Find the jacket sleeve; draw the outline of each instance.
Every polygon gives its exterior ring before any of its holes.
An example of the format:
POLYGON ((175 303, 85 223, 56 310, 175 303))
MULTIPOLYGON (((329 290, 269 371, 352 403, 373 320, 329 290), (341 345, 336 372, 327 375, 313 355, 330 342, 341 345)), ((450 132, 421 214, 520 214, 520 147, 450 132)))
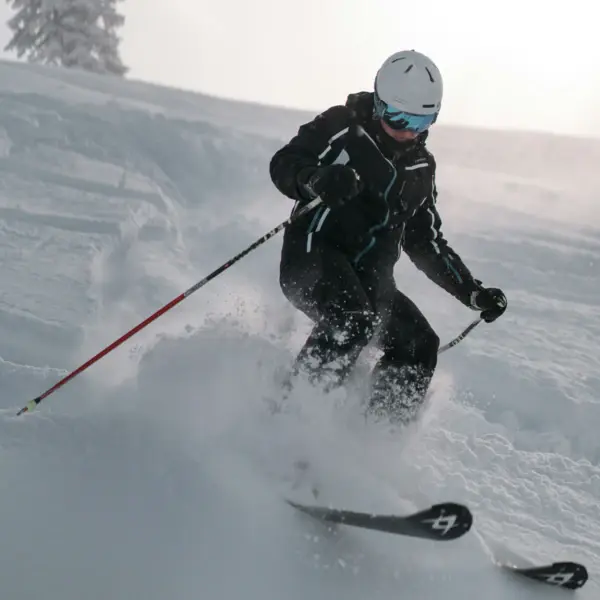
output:
POLYGON ((352 115, 346 106, 335 106, 320 114, 316 118, 300 127, 296 136, 274 154, 270 162, 270 175, 274 184, 281 193, 294 200, 303 202, 311 199, 302 193, 301 184, 298 177, 302 170, 318 167, 322 163, 331 164, 344 148, 344 135, 348 130, 352 115))
POLYGON ((448 244, 443 235, 441 229, 442 222, 435 205, 437 193, 434 185, 432 193, 415 214, 406 224, 402 247, 416 267, 435 283, 470 308, 472 293, 480 289, 481 283, 473 277, 461 259, 448 244))

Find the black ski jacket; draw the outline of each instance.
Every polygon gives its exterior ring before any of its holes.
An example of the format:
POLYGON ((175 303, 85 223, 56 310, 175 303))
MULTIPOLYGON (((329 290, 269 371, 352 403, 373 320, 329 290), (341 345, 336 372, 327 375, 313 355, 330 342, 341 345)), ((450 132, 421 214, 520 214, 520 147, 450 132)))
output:
POLYGON ((434 282, 468 306, 472 293, 480 286, 460 258, 450 247, 441 232, 441 220, 436 208, 435 159, 425 146, 427 131, 411 144, 397 144, 382 131, 378 121, 373 119, 373 93, 361 92, 349 96, 346 104, 332 107, 300 127, 298 134, 272 156, 270 167, 272 181, 281 193, 296 201, 293 211, 311 199, 298 183, 297 176, 303 168, 338 163, 348 164, 358 173, 365 186, 360 195, 334 210, 321 205, 286 228, 284 235, 283 261, 290 264, 302 253, 310 253, 318 243, 333 247, 343 252, 359 272, 376 271, 390 275, 403 249, 415 265, 434 282))

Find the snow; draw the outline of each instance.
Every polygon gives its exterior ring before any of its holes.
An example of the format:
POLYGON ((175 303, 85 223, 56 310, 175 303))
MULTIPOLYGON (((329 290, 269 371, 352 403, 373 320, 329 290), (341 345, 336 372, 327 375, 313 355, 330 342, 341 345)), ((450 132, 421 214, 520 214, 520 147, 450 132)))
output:
MULTIPOLYGON (((561 591, 516 579, 492 567, 488 553, 516 554, 527 561, 581 560, 588 566, 590 581, 577 597, 595 599, 599 592, 600 402, 599 210, 595 198, 600 141, 544 135, 471 131, 437 127, 430 138, 440 166, 439 203, 447 238, 484 282, 504 288, 510 308, 494 325, 483 324, 441 358, 431 401, 420 425, 400 433, 362 422, 354 395, 323 398, 300 385, 287 411, 272 416, 268 409, 278 377, 302 342, 310 324, 287 305, 277 287, 280 236, 270 240, 45 401, 34 412, 16 418, 16 411, 107 345, 284 220, 291 206, 268 181, 268 159, 308 115, 282 109, 225 101, 172 89, 75 72, 0 62, 0 380, 2 384, 0 419, 0 512, 3 516, 0 567, 3 597, 59 599, 315 598, 444 598, 529 599, 561 597, 561 591), (323 500, 359 510, 403 511, 440 500, 466 502, 475 514, 475 530, 447 546, 346 528, 336 534, 287 507, 281 497, 309 498, 311 482, 321 485, 323 500), (304 480, 293 466, 300 458, 311 462, 304 480)), ((420 305, 445 342, 459 333, 475 316, 427 280, 405 258, 396 269, 400 286, 420 305)))

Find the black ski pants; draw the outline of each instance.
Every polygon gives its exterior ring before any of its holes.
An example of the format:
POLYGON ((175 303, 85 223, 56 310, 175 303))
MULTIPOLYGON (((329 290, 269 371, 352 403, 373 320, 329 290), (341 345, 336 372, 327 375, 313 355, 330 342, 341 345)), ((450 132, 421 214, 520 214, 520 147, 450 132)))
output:
POLYGON ((342 252, 324 244, 315 245, 309 253, 298 243, 288 239, 284 244, 280 274, 280 284, 285 297, 314 322, 314 326, 296 360, 295 372, 305 371, 313 381, 330 388, 341 384, 350 372, 363 348, 371 341, 383 352, 371 375, 371 409, 405 420, 411 419, 423 400, 436 366, 439 338, 417 306, 396 287, 393 275, 393 265, 356 268, 342 252))

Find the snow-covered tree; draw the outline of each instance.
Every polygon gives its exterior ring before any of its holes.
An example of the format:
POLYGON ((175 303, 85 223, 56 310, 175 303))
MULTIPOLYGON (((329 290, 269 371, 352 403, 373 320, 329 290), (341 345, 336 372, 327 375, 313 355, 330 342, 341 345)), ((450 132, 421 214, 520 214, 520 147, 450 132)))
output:
POLYGON ((73 68, 78 68, 102 74, 124 75, 127 71, 119 55, 119 47, 120 39, 115 31, 124 24, 124 17, 118 13, 116 5, 123 0, 6 0, 18 12, 7 22, 14 35, 4 50, 16 51, 18 58, 25 56, 31 62, 56 65, 73 68))

